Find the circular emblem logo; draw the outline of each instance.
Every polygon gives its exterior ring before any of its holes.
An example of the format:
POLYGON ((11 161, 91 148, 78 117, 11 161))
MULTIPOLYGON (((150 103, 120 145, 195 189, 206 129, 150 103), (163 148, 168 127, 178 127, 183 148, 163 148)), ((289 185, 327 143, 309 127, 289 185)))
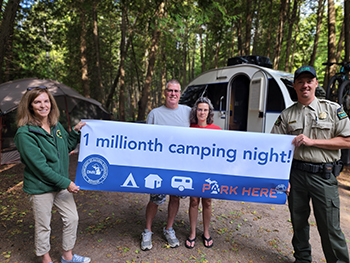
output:
POLYGON ((56 132, 56 136, 60 138, 62 138, 62 134, 60 130, 57 130, 56 132))
POLYGON ((281 194, 286 192, 287 188, 284 184, 280 184, 278 185, 277 185, 275 189, 277 192, 277 193, 281 194))
POLYGON ((83 160, 83 163, 81 173, 85 181, 90 184, 95 185, 101 184, 107 177, 108 175, 108 161, 104 158, 102 156, 96 155, 90 155, 83 160))

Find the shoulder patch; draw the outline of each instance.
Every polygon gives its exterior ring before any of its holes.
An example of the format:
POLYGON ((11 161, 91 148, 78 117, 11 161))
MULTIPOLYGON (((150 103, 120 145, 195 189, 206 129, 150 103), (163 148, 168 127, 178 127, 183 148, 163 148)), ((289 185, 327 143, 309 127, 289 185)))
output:
POLYGON ((279 116, 276 121, 274 125, 276 126, 280 126, 280 125, 282 121, 281 116, 279 116))
POLYGON ((341 107, 337 109, 337 115, 340 121, 341 120, 347 118, 348 116, 345 111, 344 111, 342 107, 341 107))

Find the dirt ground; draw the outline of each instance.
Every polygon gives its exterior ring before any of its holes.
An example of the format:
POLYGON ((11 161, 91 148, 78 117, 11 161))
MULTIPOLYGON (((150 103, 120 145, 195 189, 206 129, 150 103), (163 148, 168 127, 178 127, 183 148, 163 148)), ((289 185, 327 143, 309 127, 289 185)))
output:
MULTIPOLYGON (((149 251, 140 251, 140 235, 145 225, 145 208, 149 198, 149 194, 138 194, 114 192, 82 191, 75 195, 80 219, 77 242, 74 251, 78 254, 91 257, 93 262, 240 262, 294 262, 293 249, 291 244, 292 232, 291 224, 287 205, 276 205, 229 201, 213 199, 213 207, 211 228, 211 235, 214 241, 214 247, 209 249, 203 246, 201 238, 202 231, 201 218, 197 228, 197 241, 194 249, 187 249, 184 245, 185 240, 189 233, 188 205, 189 198, 182 200, 174 227, 181 246, 174 249, 168 247, 163 237, 162 232, 167 213, 167 204, 161 205, 153 224, 153 248, 149 251)), ((0 262, 41 262, 34 254, 34 236, 33 217, 27 195, 23 192, 21 185, 23 170, 23 164, 0 166, 0 262)), ((350 252, 350 167, 345 167, 344 171, 339 178, 339 187, 341 202, 341 227, 347 239, 348 247, 350 252)), ((55 208, 52 216, 51 255, 55 263, 60 262, 61 250, 61 239, 62 223, 55 208)), ((321 247, 315 220, 312 215, 310 219, 313 262, 326 262, 321 247)), ((70 171, 71 179, 74 179, 77 162, 77 155, 72 155, 71 160, 70 171)))

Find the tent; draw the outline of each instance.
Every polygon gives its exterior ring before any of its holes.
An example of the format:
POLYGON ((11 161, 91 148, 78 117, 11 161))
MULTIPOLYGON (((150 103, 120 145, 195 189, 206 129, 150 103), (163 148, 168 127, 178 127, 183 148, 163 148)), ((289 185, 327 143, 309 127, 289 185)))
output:
POLYGON ((16 110, 22 96, 26 91, 28 87, 46 86, 54 96, 60 111, 60 123, 68 130, 82 119, 111 119, 111 115, 107 112, 99 102, 93 99, 82 96, 78 92, 63 84, 53 80, 45 79, 27 78, 4 83, 0 85, 0 117, 1 121, 0 130, 0 142, 1 154, 0 161, 1 165, 13 162, 19 160, 19 155, 15 147, 13 139, 17 129, 16 122, 16 110))

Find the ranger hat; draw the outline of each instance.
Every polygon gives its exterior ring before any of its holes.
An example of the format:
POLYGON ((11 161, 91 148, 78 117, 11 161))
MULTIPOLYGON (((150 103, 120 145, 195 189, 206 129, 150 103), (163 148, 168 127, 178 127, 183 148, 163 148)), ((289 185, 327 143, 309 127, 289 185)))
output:
POLYGON ((303 66, 299 68, 295 71, 294 76, 294 82, 301 74, 305 73, 309 73, 315 77, 317 78, 317 75, 315 69, 311 66, 303 66))

